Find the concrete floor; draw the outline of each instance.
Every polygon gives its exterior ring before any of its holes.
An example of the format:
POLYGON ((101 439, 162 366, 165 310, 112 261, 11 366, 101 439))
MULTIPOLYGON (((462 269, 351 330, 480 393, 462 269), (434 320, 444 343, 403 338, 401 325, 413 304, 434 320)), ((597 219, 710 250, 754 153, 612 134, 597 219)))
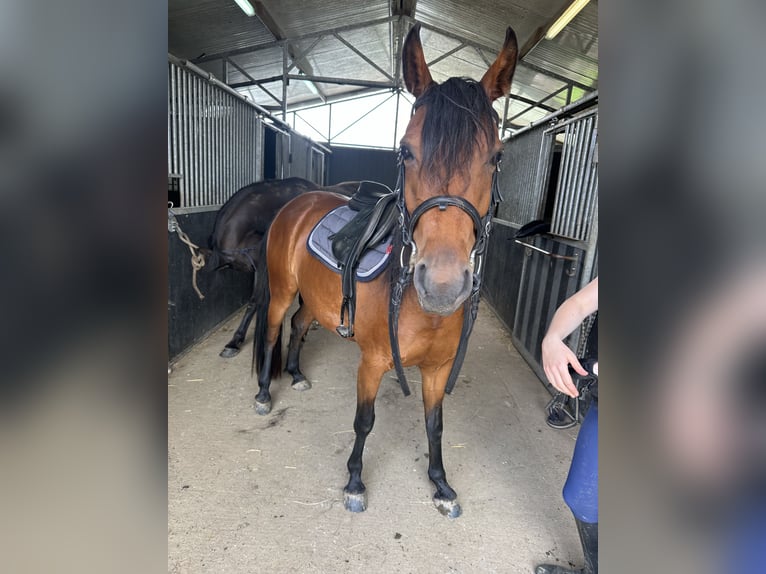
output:
POLYGON ((376 404, 376 424, 365 445, 363 478, 368 490, 368 510, 357 515, 344 510, 342 489, 347 480, 346 462, 354 439, 355 375, 359 354, 357 346, 321 328, 309 331, 301 365, 314 387, 305 393, 291 390, 288 374, 272 384, 273 410, 267 417, 256 416, 252 404, 258 383, 250 378, 251 337, 239 356, 225 360, 217 356, 239 323, 239 313, 177 361, 168 379, 168 569, 172 574, 282 572, 356 573, 530 573, 539 561, 582 564, 573 518, 560 497, 578 428, 556 432, 545 425, 544 407, 550 396, 512 345, 510 336, 488 307, 482 305, 463 368, 452 396, 445 397, 443 442, 445 468, 452 487, 456 490, 464 514, 453 520, 441 515, 431 503, 433 488, 427 476, 427 449, 418 370, 406 369, 413 395, 404 398, 392 372, 385 375, 376 404))

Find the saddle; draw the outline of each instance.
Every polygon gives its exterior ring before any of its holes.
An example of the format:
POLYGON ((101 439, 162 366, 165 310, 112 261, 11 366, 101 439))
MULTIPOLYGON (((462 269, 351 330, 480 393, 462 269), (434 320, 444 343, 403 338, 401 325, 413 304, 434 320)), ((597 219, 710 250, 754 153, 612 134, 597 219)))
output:
POLYGON ((351 198, 347 206, 357 213, 348 223, 331 237, 333 254, 341 264, 341 273, 343 300, 340 313, 340 325, 335 329, 342 338, 353 337, 356 300, 356 269, 364 252, 389 237, 397 224, 398 214, 396 203, 396 194, 383 184, 364 180, 351 198), (346 311, 349 316, 346 323, 346 311))

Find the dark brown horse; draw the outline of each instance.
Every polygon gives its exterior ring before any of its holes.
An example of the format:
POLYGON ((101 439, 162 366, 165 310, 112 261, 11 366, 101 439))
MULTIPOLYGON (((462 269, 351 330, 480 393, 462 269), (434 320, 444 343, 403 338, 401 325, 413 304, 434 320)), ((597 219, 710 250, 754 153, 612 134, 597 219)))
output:
MULTIPOLYGON (((203 271, 209 272, 228 267, 253 274, 260 267, 264 266, 259 254, 261 242, 276 214, 288 201, 308 191, 325 190, 350 195, 357 189, 359 182, 346 182, 330 187, 324 187, 296 176, 282 180, 270 180, 251 184, 238 190, 220 209, 217 213, 213 231, 208 240, 209 249, 201 249, 207 259, 203 271)), ((233 337, 225 346, 219 356, 227 358, 237 355, 245 338, 247 330, 256 310, 256 306, 253 292, 242 320, 233 337)), ((253 285, 255 289, 255 275, 253 285)))
MULTIPOLYGON (((436 489, 433 499, 440 512, 454 518, 461 512, 455 491, 448 485, 442 460, 442 403, 449 374, 458 350, 463 320, 463 303, 473 293, 477 246, 487 238, 481 227, 488 227, 492 185, 502 147, 498 134, 498 119, 491 102, 508 92, 517 57, 516 36, 509 27, 502 50, 480 82, 454 77, 439 85, 433 81, 426 63, 416 25, 409 33, 403 47, 403 72, 407 90, 416 97, 411 119, 400 145, 401 173, 398 189, 404 193, 401 205, 403 225, 394 232, 404 236, 405 253, 394 252, 394 259, 412 270, 412 282, 404 289, 399 313, 398 338, 403 366, 419 366, 429 448, 428 474, 436 489)), ((298 292, 304 301, 293 319, 287 369, 302 388, 300 372, 297 367, 300 340, 314 317, 328 330, 336 329, 342 299, 341 278, 306 251, 307 236, 322 216, 348 200, 332 193, 307 193, 287 204, 275 218, 268 236, 268 315, 259 312, 255 340, 255 357, 259 375, 259 391, 255 399, 258 414, 271 412, 270 379, 281 371, 281 334, 283 318, 298 292)), ((358 284, 355 340, 361 351, 357 383, 357 407, 354 421, 355 443, 348 462, 349 480, 343 492, 346 509, 356 512, 366 509, 365 486, 361 479, 363 447, 375 420, 374 403, 383 374, 394 367, 388 329, 392 278, 399 266, 390 264, 390 270, 371 282, 358 284)))

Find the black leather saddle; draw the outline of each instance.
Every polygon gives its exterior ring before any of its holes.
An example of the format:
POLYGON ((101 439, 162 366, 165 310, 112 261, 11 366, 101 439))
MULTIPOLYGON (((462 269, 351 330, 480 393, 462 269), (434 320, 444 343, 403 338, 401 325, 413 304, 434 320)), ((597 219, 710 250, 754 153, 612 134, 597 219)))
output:
POLYGON ((340 324, 335 330, 344 338, 353 337, 353 330, 356 300, 356 268, 362 254, 370 247, 377 245, 391 234, 397 223, 398 211, 396 204, 396 194, 383 184, 363 180, 347 205, 358 213, 348 223, 331 237, 333 253, 341 264, 343 301, 341 307, 340 324), (346 311, 348 311, 348 322, 346 323, 346 311))

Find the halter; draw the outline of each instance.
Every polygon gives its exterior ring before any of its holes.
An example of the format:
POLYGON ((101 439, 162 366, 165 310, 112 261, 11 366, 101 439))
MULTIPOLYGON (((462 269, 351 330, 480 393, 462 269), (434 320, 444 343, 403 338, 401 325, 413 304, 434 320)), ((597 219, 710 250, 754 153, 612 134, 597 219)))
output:
POLYGON ((441 195, 425 199, 410 215, 406 207, 404 195, 405 167, 401 154, 399 160, 399 173, 395 191, 397 204, 400 213, 399 220, 401 236, 394 234, 394 251, 400 250, 399 266, 391 272, 391 297, 389 307, 389 334, 394 364, 401 388, 406 397, 410 394, 402 363, 398 341, 398 321, 403 293, 412 278, 417 250, 413 237, 415 226, 424 212, 435 207, 444 212, 448 206, 458 207, 470 216, 473 222, 476 239, 470 255, 473 282, 471 294, 463 304, 464 314, 463 325, 456 355, 447 381, 446 392, 451 393, 462 365, 467 347, 467 343, 477 315, 483 271, 483 258, 491 228, 491 218, 497 204, 502 200, 497 179, 499 164, 493 173, 491 188, 491 204, 483 218, 471 203, 462 197, 441 195), (410 251, 407 265, 405 265, 405 251, 408 247, 410 251))

